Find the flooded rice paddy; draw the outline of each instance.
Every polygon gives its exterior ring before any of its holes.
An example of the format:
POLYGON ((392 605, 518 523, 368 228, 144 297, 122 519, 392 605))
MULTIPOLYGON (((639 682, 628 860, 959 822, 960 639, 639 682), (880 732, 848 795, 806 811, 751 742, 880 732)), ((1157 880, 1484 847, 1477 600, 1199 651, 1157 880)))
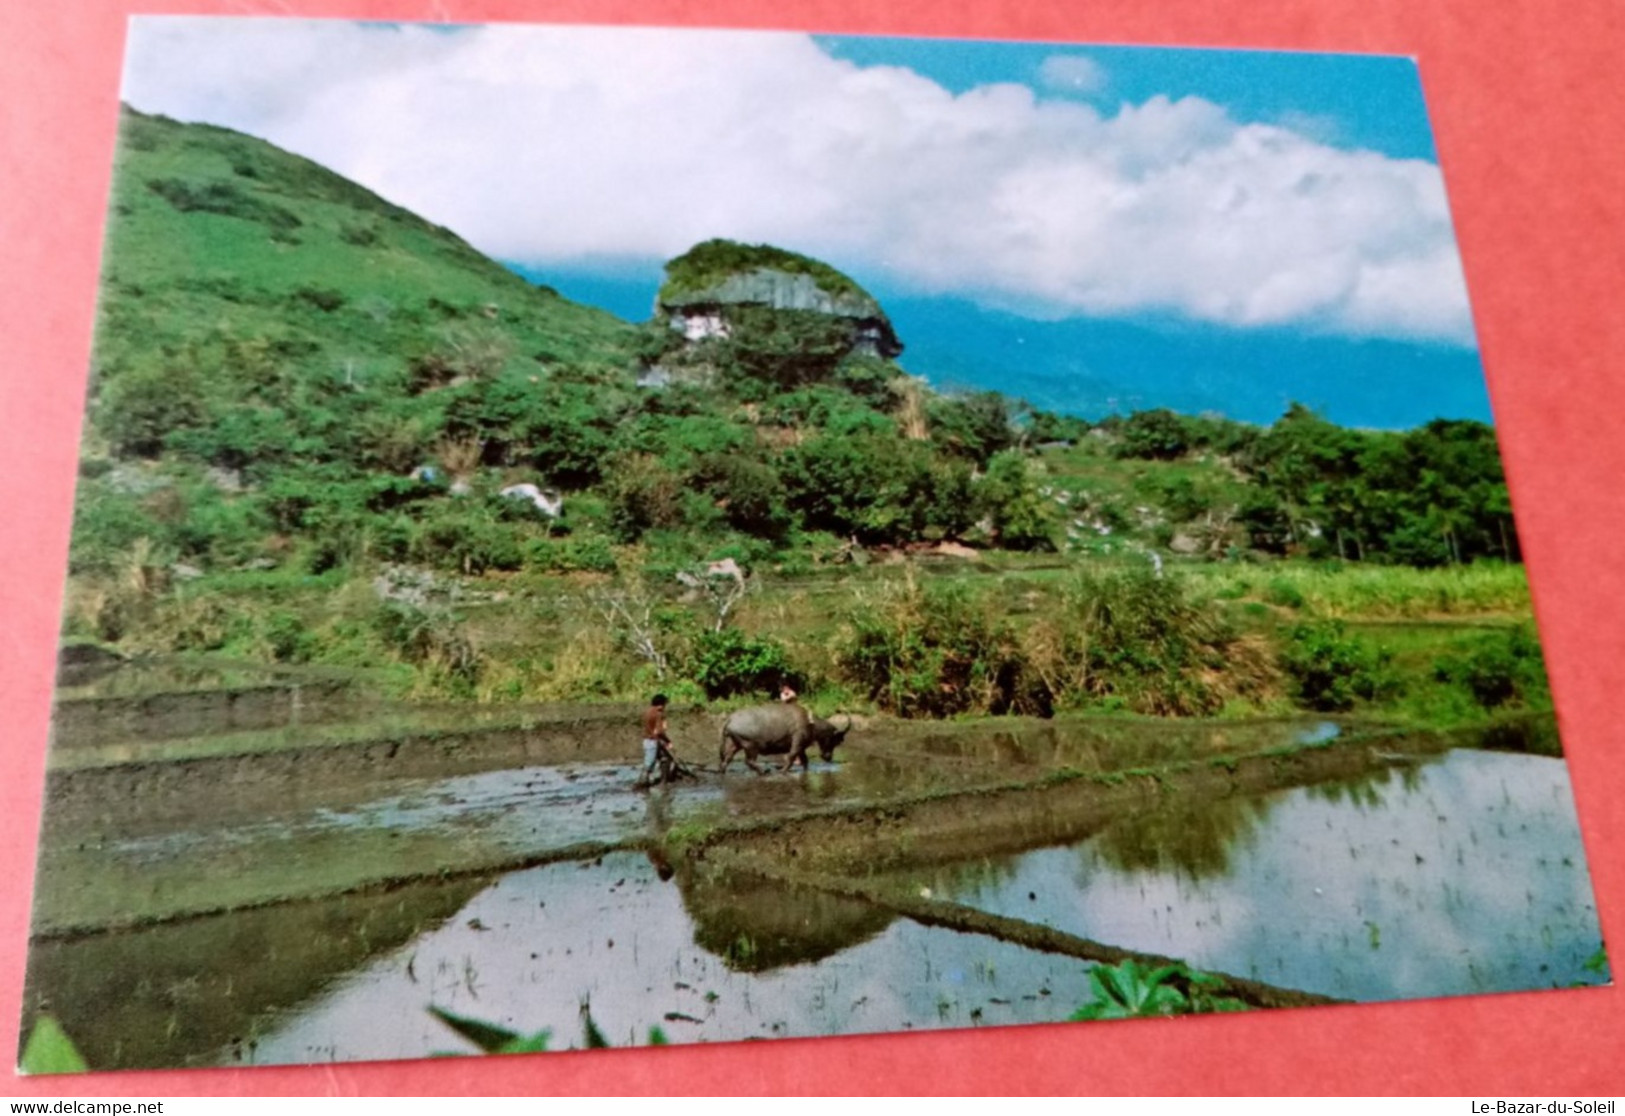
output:
POLYGON ((1115 823, 1084 841, 995 861, 951 866, 913 878, 957 902, 1050 925, 1091 939, 1186 959, 1190 964, 1345 999, 1369 1001, 1560 986, 1578 977, 1600 942, 1597 915, 1576 836, 1569 782, 1561 760, 1459 749, 1434 760, 1365 777, 1250 797, 1197 803, 1174 799, 1160 809, 1115 823))
MULTIPOLYGON (((583 1045, 582 1003, 613 1045, 644 1044, 653 1025, 674 1041, 718 1041, 1040 1021, 1062 1017, 1087 995, 1085 966, 989 938, 930 928, 851 905, 818 911, 826 925, 808 928, 784 956, 761 960, 746 929, 724 943, 708 937, 677 882, 664 882, 647 856, 622 852, 587 865, 556 864, 506 875, 476 896, 451 919, 344 978, 310 1004, 270 1030, 245 1057, 272 1062, 413 1056, 471 1048, 422 1009, 428 1004, 525 1031, 550 1030, 555 1048, 583 1045)), ((786 949, 782 933, 765 948, 786 949)))
MULTIPOLYGON (((836 762, 796 774, 710 776, 643 794, 634 790, 621 719, 543 711, 524 723, 471 725, 448 735, 437 713, 377 741, 354 726, 275 724, 276 748, 243 753, 239 721, 186 706, 183 760, 137 739, 176 708, 139 704, 91 709, 86 747, 132 749, 125 759, 54 758, 25 1010, 55 1015, 96 1068, 353 1060, 472 1051, 430 1007, 550 1037, 550 1049, 584 1045, 583 1004, 612 1045, 645 1044, 655 1026, 672 1042, 718 1041, 1064 1020, 1089 997, 1089 960, 1113 951, 1168 958, 1284 990, 1363 1001, 1595 983, 1600 936, 1563 761, 1331 724, 1080 722, 861 726, 836 762)), ((703 755, 715 726, 702 718, 678 723, 686 756, 703 755)), ((1505 730, 1485 744, 1516 745, 1505 730)))

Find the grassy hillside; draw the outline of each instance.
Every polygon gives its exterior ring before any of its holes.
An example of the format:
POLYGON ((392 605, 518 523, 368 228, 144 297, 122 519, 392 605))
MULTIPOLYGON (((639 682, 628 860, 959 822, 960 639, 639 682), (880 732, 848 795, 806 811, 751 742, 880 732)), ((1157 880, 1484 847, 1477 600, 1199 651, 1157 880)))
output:
POLYGON ((105 262, 104 323, 98 337, 97 368, 111 369, 212 334, 265 338, 318 349, 302 357, 301 368, 314 374, 353 359, 364 373, 385 374, 404 357, 435 349, 452 324, 471 318, 499 321, 515 342, 514 361, 625 364, 630 329, 611 315, 574 304, 528 283, 478 253, 458 238, 322 167, 246 135, 204 125, 187 125, 125 109, 122 117, 105 262))

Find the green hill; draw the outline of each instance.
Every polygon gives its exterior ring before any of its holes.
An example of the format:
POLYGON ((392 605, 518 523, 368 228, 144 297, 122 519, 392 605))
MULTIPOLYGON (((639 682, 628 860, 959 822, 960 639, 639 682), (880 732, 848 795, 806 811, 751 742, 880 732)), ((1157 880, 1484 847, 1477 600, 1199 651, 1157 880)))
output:
POLYGON ((1091 425, 1038 411, 995 393, 941 395, 891 361, 901 348, 880 305, 834 266, 770 246, 707 240, 670 262, 656 320, 636 326, 527 282, 444 230, 321 167, 244 134, 123 110, 72 561, 75 574, 110 576, 140 547, 144 564, 216 572, 257 568, 324 570, 401 562, 458 572, 632 570, 727 557, 797 569, 848 549, 938 544, 1098 555, 1158 548, 1189 557, 1294 553, 1434 565, 1517 555, 1491 429, 1478 423, 1439 423, 1405 434, 1346 431, 1297 408, 1270 429, 1156 411, 1091 425), (562 519, 499 495, 515 483, 556 489, 567 497, 562 519))
POLYGON ((458 238, 320 166, 247 135, 205 125, 186 124, 125 109, 122 114, 105 260, 103 318, 97 353, 98 368, 113 371, 155 348, 183 344, 211 331, 291 342, 296 349, 319 348, 302 358, 302 369, 320 372, 325 362, 359 361, 370 369, 436 348, 451 323, 492 317, 515 341, 515 360, 624 366, 632 331, 612 315, 577 305, 517 277, 458 238))

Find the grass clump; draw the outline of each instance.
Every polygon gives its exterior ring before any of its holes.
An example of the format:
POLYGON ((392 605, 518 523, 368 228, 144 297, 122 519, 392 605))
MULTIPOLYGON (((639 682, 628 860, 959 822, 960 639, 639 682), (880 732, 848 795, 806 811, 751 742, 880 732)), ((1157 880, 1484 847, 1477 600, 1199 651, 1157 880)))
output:
POLYGON ((1346 563, 1274 563, 1266 565, 1229 564, 1201 570, 1197 576, 1214 586, 1215 595, 1235 599, 1252 599, 1326 618, 1380 618, 1409 619, 1442 616, 1527 613, 1531 605, 1524 567, 1490 560, 1466 565, 1426 568, 1346 563))
POLYGON ((385 645, 404 661, 423 669, 432 688, 449 691, 458 696, 472 696, 485 664, 484 659, 459 622, 446 611, 421 608, 404 602, 390 601, 380 606, 373 622, 385 645))
POLYGON ((1109 572, 1083 571, 1062 589, 1059 610, 1034 624, 1028 637, 1032 663, 1060 704, 1075 708, 1094 706, 1155 715, 1212 715, 1234 699, 1264 700, 1275 686, 1276 671, 1261 643, 1241 637, 1211 602, 1194 597, 1183 578, 1157 576, 1149 570, 1128 569, 1109 572))
POLYGON ((1018 628, 996 590, 953 584, 920 585, 912 576, 853 612, 836 657, 843 677, 885 710, 904 716, 938 717, 966 713, 1049 715, 1056 708, 1120 710, 1153 715, 1213 715, 1235 700, 1264 701, 1275 687, 1277 672, 1262 642, 1241 637, 1210 603, 1192 598, 1182 580, 1138 570, 1077 573, 1040 617, 1018 628))
POLYGON ((199 181, 176 178, 148 179, 146 187, 182 213, 201 212, 234 217, 263 224, 270 229, 274 237, 287 238, 304 223, 295 213, 283 207, 266 202, 228 181, 199 181))
POLYGON ((943 717, 966 713, 1049 712, 1050 699, 1028 669, 1025 656, 1011 623, 992 608, 990 597, 956 585, 922 585, 910 575, 901 586, 887 587, 877 600, 865 601, 853 612, 836 656, 842 674, 883 710, 905 717, 943 717))

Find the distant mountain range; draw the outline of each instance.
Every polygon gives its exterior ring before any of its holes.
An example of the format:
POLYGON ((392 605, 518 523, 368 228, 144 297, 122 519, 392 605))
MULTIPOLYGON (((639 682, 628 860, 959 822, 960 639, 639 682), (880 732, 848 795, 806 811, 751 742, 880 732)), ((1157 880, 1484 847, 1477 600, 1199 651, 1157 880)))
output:
MULTIPOLYGON (((1491 420, 1489 401, 1477 352, 1445 345, 1316 336, 1285 330, 1241 330, 1168 321, 1089 319, 1039 321, 980 307, 966 300, 914 297, 871 284, 906 348, 898 363, 942 389, 993 389, 1050 410, 1097 419, 1109 414, 1164 407, 1191 414, 1213 412, 1247 422, 1270 424, 1296 400, 1344 426, 1407 430, 1439 417, 1491 420)), ((660 263, 615 272, 513 267, 520 275, 556 288, 567 297, 639 322, 649 317, 660 280, 660 263)))

